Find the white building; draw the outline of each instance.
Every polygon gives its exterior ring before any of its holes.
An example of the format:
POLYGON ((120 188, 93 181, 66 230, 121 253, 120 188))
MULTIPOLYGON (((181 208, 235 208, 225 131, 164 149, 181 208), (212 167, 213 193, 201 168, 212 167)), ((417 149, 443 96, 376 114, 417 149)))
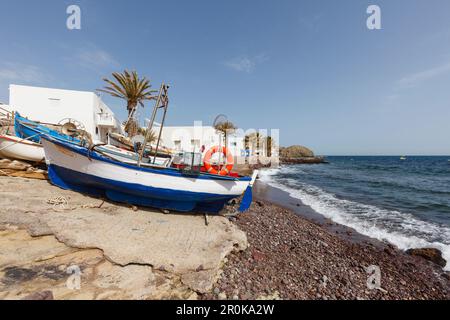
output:
MULTIPOLYGON (((219 134, 212 126, 202 126, 201 122, 197 122, 192 126, 164 126, 162 133, 162 144, 167 147, 174 150, 192 151, 199 152, 199 151, 203 145, 205 148, 205 152, 214 146, 224 145, 223 135, 219 134)), ((229 150, 234 157, 240 157, 245 155, 244 136, 240 136, 239 133, 229 134, 228 139, 229 150)), ((154 132, 158 133, 159 128, 155 128, 154 132)))
POLYGON ((106 142, 106 137, 108 132, 120 132, 122 131, 120 122, 114 117, 114 114, 108 106, 102 101, 98 95, 93 92, 76 91, 17 85, 10 85, 9 90, 9 110, 18 112, 23 116, 31 120, 47 123, 55 124, 68 122, 71 118, 82 124, 85 130, 91 134, 94 140, 106 142))
MULTIPOLYGON (((202 122, 195 122, 193 126, 165 126, 162 131, 161 142, 164 146, 174 150, 184 151, 199 152, 202 146, 205 146, 204 154, 213 146, 219 146, 224 144, 223 134, 218 133, 212 126, 202 126, 202 122)), ((252 164, 265 158, 276 158, 278 154, 277 140, 273 141, 269 153, 268 146, 267 135, 262 133, 258 134, 259 142, 254 134, 257 131, 251 130, 245 133, 243 129, 238 129, 233 133, 228 135, 228 149, 234 157, 241 161, 245 162, 246 157, 252 164)), ((153 130, 158 134, 159 126, 153 130)))

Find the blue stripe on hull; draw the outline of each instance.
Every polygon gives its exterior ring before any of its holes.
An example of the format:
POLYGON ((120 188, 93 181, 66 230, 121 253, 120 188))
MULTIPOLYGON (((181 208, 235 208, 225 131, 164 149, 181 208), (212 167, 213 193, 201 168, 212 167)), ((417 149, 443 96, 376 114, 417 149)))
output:
POLYGON ((122 182, 106 179, 57 166, 50 164, 48 170, 48 176, 53 184, 64 189, 68 189, 98 197, 106 197, 113 201, 126 203, 143 206, 187 212, 188 211, 196 211, 216 213, 222 209, 226 202, 234 198, 234 196, 183 191, 150 187, 141 185, 122 182))
POLYGON ((27 139, 31 141, 36 143, 40 143, 41 138, 39 134, 41 134, 42 133, 38 131, 28 127, 21 124, 16 121, 15 128, 15 135, 23 139, 27 139))

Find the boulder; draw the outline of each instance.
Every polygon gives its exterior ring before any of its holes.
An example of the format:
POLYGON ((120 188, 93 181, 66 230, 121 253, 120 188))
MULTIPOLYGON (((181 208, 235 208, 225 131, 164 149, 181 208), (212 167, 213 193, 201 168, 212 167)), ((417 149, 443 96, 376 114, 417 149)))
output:
POLYGON ((314 152, 306 147, 298 145, 292 145, 294 146, 286 147, 280 147, 279 153, 281 158, 295 158, 310 157, 314 157, 314 152))
POLYGON ((433 248, 418 248, 414 249, 407 249, 406 253, 413 256, 418 256, 430 261, 444 268, 446 264, 446 260, 442 257, 442 253, 439 249, 433 248))

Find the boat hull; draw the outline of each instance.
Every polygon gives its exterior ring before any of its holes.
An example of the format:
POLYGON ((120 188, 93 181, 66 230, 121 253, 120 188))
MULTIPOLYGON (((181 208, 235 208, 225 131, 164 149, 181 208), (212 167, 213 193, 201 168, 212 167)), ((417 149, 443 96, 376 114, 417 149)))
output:
POLYGON ((43 146, 35 143, 34 143, 12 136, 6 135, 2 135, 0 138, 0 156, 11 159, 15 159, 36 162, 42 162, 45 156, 43 146))
POLYGON ((69 189, 96 196, 104 196, 114 201, 132 204, 186 212, 190 211, 217 212, 221 210, 226 202, 242 194, 250 182, 248 177, 237 179, 233 178, 208 175, 187 176, 175 169, 167 168, 162 169, 137 167, 106 158, 95 152, 90 152, 85 148, 60 141, 44 136, 42 141, 49 170, 48 175, 52 183, 64 189, 69 189))

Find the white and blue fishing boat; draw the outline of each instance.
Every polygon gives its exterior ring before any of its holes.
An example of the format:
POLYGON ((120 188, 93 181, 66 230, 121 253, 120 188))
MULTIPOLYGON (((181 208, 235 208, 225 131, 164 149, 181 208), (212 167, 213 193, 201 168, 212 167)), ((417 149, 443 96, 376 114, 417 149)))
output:
POLYGON ((176 168, 155 166, 151 167, 132 165, 104 156, 97 152, 81 146, 63 141, 44 135, 42 139, 48 170, 48 175, 51 183, 64 189, 68 189, 95 196, 106 197, 113 201, 179 211, 219 212, 228 201, 241 195, 251 183, 251 177, 234 177, 203 173, 195 175, 187 174, 176 168))
POLYGON ((147 143, 145 139, 138 158, 130 162, 122 157, 114 157, 110 154, 98 149, 95 145, 88 147, 62 140, 45 134, 41 136, 41 142, 44 148, 49 178, 51 183, 62 188, 100 197, 105 197, 113 201, 131 204, 185 212, 192 211, 218 213, 228 201, 245 193, 240 209, 241 212, 247 210, 251 203, 251 187, 256 178, 257 173, 250 177, 214 174, 200 171, 199 164, 194 165, 195 152, 191 154, 192 164, 190 169, 174 167, 169 164, 163 165, 158 165, 155 160, 157 155, 160 138, 168 103, 167 92, 168 86, 163 84, 154 109, 148 132, 151 132, 151 127, 154 121, 157 109, 164 108, 164 115, 154 156, 152 161, 144 163, 143 156, 147 143))

